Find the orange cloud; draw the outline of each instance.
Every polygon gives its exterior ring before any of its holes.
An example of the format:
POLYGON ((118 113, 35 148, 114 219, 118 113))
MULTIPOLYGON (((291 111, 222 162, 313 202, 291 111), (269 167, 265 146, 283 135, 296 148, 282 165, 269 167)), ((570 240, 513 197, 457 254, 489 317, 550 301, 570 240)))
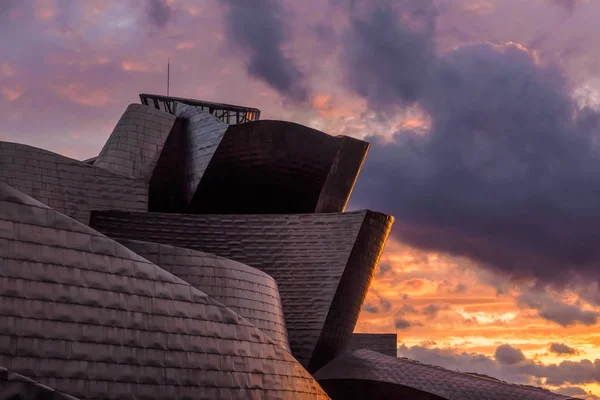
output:
POLYGON ((147 72, 150 70, 147 64, 139 62, 131 61, 123 61, 121 64, 122 69, 129 72, 147 72))
POLYGON ((195 47, 196 47, 196 43, 192 41, 183 41, 185 42, 180 42, 176 44, 176 49, 180 50, 184 50, 191 49, 195 47))
POLYGON ((14 67, 10 64, 6 62, 4 63, 2 63, 1 68, 2 74, 5 76, 9 77, 14 75, 16 71, 14 67))
POLYGON ((75 83, 55 88, 55 92, 59 95, 75 103, 88 106, 103 106, 113 101, 112 97, 108 91, 103 89, 90 89, 81 84, 73 84, 75 83))
POLYGON ((4 96, 4 97, 10 101, 14 101, 16 100, 22 95, 23 91, 19 89, 13 88, 2 88, 1 92, 4 96))

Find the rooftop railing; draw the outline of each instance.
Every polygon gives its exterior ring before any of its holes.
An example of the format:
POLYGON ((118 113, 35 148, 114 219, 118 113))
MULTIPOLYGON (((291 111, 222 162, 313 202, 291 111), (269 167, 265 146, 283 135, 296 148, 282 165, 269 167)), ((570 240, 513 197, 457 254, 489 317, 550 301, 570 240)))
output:
POLYGON ((260 120, 260 110, 255 108, 246 107, 234 105, 224 104, 198 100, 150 94, 140 94, 140 99, 142 104, 156 108, 160 110, 174 114, 178 103, 185 104, 192 106, 197 107, 210 113, 224 122, 231 125, 260 120))

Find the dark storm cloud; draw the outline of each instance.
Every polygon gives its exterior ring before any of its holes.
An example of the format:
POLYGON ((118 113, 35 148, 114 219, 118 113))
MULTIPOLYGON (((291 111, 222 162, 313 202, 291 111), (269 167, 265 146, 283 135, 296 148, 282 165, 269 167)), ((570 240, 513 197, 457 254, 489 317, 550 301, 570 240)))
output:
POLYGON ((281 2, 274 0, 257 0, 253 1, 239 0, 221 0, 228 6, 226 12, 226 28, 229 45, 236 47, 247 55, 247 74, 262 80, 283 95, 297 101, 303 101, 307 99, 306 78, 294 61, 284 54, 283 47, 287 33, 281 2))
POLYGON ((549 347, 549 351, 556 354, 561 355, 569 355, 578 354, 578 351, 574 348, 562 343, 551 343, 549 347))
POLYGON ((475 372, 510 382, 526 384, 539 384, 543 379, 547 385, 557 386, 568 385, 579 385, 600 382, 600 360, 591 361, 585 359, 577 362, 565 361, 558 364, 544 364, 522 357, 513 355, 505 361, 514 361, 518 359, 518 362, 507 363, 496 360, 481 354, 458 352, 448 349, 430 348, 422 346, 408 347, 403 345, 398 348, 398 355, 425 363, 463 372, 475 372))
POLYGON ((351 88, 367 100, 372 107, 378 109, 385 109, 398 103, 411 104, 420 98, 429 78, 431 69, 435 63, 435 52, 433 41, 435 17, 430 0, 420 0, 420 5, 408 8, 416 3, 403 0, 394 7, 387 2, 381 2, 370 11, 366 17, 358 12, 351 12, 351 28, 345 35, 343 61, 347 68, 347 80, 351 88), (410 17, 421 25, 418 29, 398 23, 400 10, 409 11, 410 17))
POLYGON ((513 365, 521 362, 525 360, 526 358, 522 351, 519 349, 506 344, 497 347, 494 356, 497 362, 501 364, 513 365))
POLYGON ((166 2, 166 0, 147 0, 147 6, 146 11, 151 23, 157 27, 160 28, 164 27, 168 22, 171 16, 171 10, 169 6, 166 2))
MULTIPOLYGON (((395 132, 392 143, 380 137, 369 137, 372 146, 356 188, 353 202, 387 212, 396 217, 393 235, 401 241, 420 248, 469 257, 495 270, 519 277, 526 276, 557 284, 566 283, 572 275, 598 275, 600 248, 596 244, 595 233, 600 222, 600 184, 599 113, 590 109, 579 109, 566 78, 558 68, 538 64, 531 54, 516 44, 498 46, 487 43, 466 45, 441 55, 435 55, 432 37, 427 28, 409 26, 392 7, 377 9, 363 19, 355 20, 349 33, 353 39, 346 42, 346 65, 352 80, 351 87, 375 106, 401 107, 414 102, 430 117, 431 127, 425 130, 395 132)), ((434 11, 424 10, 421 15, 435 15, 434 11)))
POLYGON ((550 296, 538 293, 534 294, 530 293, 523 293, 517 297, 519 305, 528 307, 537 310, 540 317, 556 323, 564 327, 578 324, 589 325, 596 325, 600 313, 589 310, 583 310, 579 304, 568 304, 555 299, 550 296))

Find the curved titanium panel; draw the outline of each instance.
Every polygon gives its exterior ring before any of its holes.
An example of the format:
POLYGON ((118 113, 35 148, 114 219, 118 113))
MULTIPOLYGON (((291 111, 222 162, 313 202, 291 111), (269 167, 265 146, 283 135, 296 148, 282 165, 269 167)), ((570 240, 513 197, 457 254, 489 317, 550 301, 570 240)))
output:
POLYGON ((163 212, 179 212, 187 210, 200 181, 228 126, 212 114, 197 107, 179 103, 175 103, 176 107, 175 114, 178 118, 176 125, 169 137, 161 154, 150 183, 150 211, 163 212))
POLYGON ((343 212, 369 146, 366 142, 355 139, 331 136, 319 131, 297 124, 288 122, 264 120, 229 126, 200 181, 189 210, 194 213, 288 213, 343 212))
POLYGON ((110 239, 24 195, 11 187, 0 183, 0 310, 4 322, 0 326, 0 364, 41 383, 83 399, 225 399, 275 398, 288 399, 324 399, 328 398, 316 382, 289 353, 246 320, 197 289, 110 239))
POLYGON ((199 290, 228 307, 266 333, 288 351, 290 350, 282 307, 277 284, 273 278, 261 271, 238 262, 202 252, 183 248, 155 243, 129 240, 119 240, 121 244, 148 260, 187 282, 199 290))
POLYGON ((0 367, 0 399, 5 400, 78 400, 76 398, 55 390, 23 376, 15 373, 1 366, 0 367))
POLYGON ((91 209, 125 209, 135 211, 147 211, 147 183, 123 177, 100 168, 44 150, 21 144, 0 142, 0 182, 4 182, 46 204, 60 212, 88 225, 91 209))
POLYGON ((321 383, 333 400, 371 398, 374 389, 379 395, 374 398, 389 399, 405 398, 400 395, 412 394, 408 398, 418 400, 440 399, 447 400, 563 400, 572 398, 553 393, 543 388, 512 384, 493 379, 456 372, 406 359, 397 358, 368 350, 358 350, 352 353, 347 353, 335 359, 314 374, 315 378, 321 383), (379 382, 382 386, 377 388, 379 382))
POLYGON ((193 215, 101 211, 92 213, 91 226, 116 239, 131 239, 162 243, 204 251, 241 262, 263 271, 275 279, 279 287, 292 354, 304 365, 308 366, 318 343, 323 355, 314 357, 321 363, 325 361, 321 357, 331 357, 343 351, 353 330, 372 275, 393 220, 390 216, 368 211, 333 214, 251 215, 193 215), (331 333, 338 333, 337 340, 330 340, 331 333))
POLYGON ((166 141, 175 123, 175 116, 148 106, 137 104, 130 104, 118 122, 112 133, 95 161, 94 165, 118 174, 147 181, 150 180, 166 141))

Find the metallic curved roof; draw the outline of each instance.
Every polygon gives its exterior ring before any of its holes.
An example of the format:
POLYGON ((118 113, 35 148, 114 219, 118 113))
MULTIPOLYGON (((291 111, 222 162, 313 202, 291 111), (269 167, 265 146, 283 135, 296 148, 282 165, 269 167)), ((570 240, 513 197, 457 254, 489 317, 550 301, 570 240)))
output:
POLYGON ((391 384, 430 394, 446 400, 561 400, 573 398, 556 394, 542 388, 522 385, 511 384, 498 380, 475 375, 456 372, 439 367, 423 364, 419 362, 402 358, 398 358, 363 349, 336 358, 313 375, 325 389, 333 384, 326 385, 327 381, 339 381, 341 386, 349 380, 373 381, 385 384, 391 384))

